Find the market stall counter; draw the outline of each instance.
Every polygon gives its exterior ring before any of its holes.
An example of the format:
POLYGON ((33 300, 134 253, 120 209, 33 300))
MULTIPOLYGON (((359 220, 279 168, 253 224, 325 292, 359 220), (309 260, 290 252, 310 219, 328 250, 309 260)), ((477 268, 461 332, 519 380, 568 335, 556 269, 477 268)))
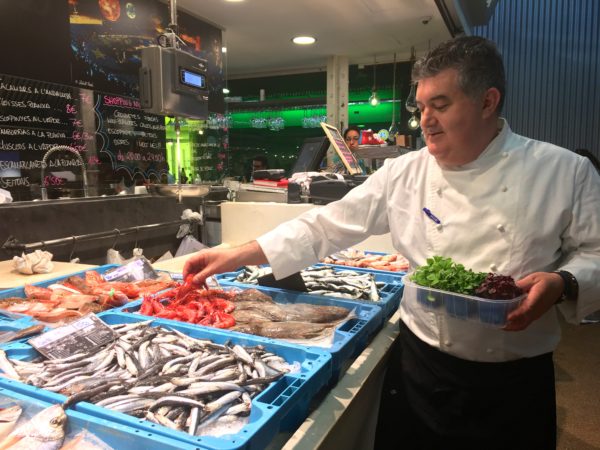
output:
POLYGON ((97 267, 96 265, 81 264, 53 261, 54 268, 50 273, 42 274, 25 275, 20 273, 14 269, 13 260, 0 261, 0 290, 22 287, 26 284, 38 283, 73 273, 97 267))

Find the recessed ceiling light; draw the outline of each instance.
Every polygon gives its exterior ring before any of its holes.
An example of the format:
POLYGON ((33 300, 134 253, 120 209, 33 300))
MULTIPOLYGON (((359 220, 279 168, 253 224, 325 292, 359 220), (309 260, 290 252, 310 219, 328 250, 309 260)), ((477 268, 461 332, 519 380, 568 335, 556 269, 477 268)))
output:
POLYGON ((224 1, 231 2, 241 2, 245 0, 226 0, 224 1))
POLYGON ((227 53, 227 47, 223 46, 222 49, 222 53, 227 53))
POLYGON ((231 91, 227 88, 225 86, 222 90, 223 94, 229 94, 230 92, 231 91))
POLYGON ((293 42, 298 45, 308 45, 312 44, 316 42, 315 38, 311 36, 297 36, 292 39, 292 43, 293 42))

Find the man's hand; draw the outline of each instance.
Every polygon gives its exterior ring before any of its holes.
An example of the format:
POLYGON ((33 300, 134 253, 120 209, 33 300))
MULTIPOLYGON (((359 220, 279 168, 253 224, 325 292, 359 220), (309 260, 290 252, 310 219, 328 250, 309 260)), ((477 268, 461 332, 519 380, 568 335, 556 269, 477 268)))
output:
POLYGON ((206 278, 212 275, 232 271, 244 265, 253 265, 264 264, 268 262, 261 248, 256 241, 252 241, 239 247, 228 249, 206 249, 192 255, 186 262, 183 269, 183 276, 185 280, 189 274, 194 276, 192 281, 194 285, 200 286, 204 285, 206 278))
POLYGON ((564 283, 560 275, 554 273, 542 272, 537 272, 529 275, 516 282, 516 285, 527 292, 527 296, 518 308, 510 313, 507 318, 507 323, 503 330, 512 331, 520 331, 525 329, 534 321, 538 319, 551 308, 553 307, 563 291, 564 283))

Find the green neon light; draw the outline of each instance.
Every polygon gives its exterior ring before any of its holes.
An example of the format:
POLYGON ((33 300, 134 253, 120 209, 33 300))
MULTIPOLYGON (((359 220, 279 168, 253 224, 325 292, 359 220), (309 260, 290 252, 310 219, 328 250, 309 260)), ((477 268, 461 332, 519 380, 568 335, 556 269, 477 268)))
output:
MULTIPOLYGON (((326 116, 326 111, 325 107, 313 108, 299 108, 263 111, 241 112, 232 112, 233 128, 238 129, 253 128, 252 123, 258 118, 262 118, 268 120, 272 118, 281 117, 285 122, 285 127, 302 127, 306 118, 326 116)), ((365 103, 360 103, 350 104, 348 108, 349 124, 362 124, 388 122, 391 120, 393 112, 393 105, 396 109, 396 120, 400 119, 401 102, 398 100, 393 103, 390 101, 382 101, 378 106, 374 107, 365 103)))

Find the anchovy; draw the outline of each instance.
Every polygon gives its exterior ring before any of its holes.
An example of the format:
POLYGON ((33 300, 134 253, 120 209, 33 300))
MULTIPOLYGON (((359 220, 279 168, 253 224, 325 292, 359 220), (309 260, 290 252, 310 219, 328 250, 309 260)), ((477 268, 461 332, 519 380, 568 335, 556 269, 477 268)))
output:
POLYGON ((153 404, 154 400, 141 398, 142 399, 128 401, 115 405, 110 405, 106 407, 112 410, 125 413, 139 409, 143 408, 147 408, 153 404))
POLYGON ((228 410, 231 403, 241 397, 241 391, 232 391, 225 394, 216 400, 205 405, 204 410, 206 413, 210 414, 226 406, 228 410))
POLYGON ((183 405, 202 408, 203 409, 205 405, 203 402, 197 401, 190 398, 178 396, 166 396, 154 402, 147 408, 151 411, 153 411, 161 406, 168 405, 183 405))
POLYGON ((192 407, 190 411, 190 414, 188 419, 189 423, 188 430, 188 434, 193 435, 195 434, 195 431, 198 425, 200 416, 200 408, 198 407, 192 407))
POLYGON ((12 364, 9 360, 4 350, 0 350, 0 367, 4 373, 7 377, 12 378, 16 380, 21 380, 20 376, 12 364))
POLYGON ((194 395, 198 396, 216 392, 225 391, 237 391, 242 392, 246 390, 238 384, 229 382, 198 382, 190 384, 188 388, 178 392, 179 393, 189 395, 194 395))
POLYGON ((173 429, 178 429, 175 423, 163 415, 161 414, 156 413, 156 414, 151 411, 147 411, 145 417, 149 420, 153 422, 167 427, 173 429))

